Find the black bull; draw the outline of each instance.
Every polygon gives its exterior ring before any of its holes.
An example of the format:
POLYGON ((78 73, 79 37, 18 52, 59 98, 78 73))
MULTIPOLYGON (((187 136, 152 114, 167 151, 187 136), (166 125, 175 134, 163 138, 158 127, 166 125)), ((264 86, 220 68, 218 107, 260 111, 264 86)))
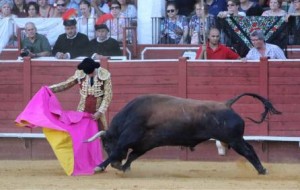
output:
POLYGON ((183 146, 193 148, 198 144, 212 138, 224 142, 238 153, 246 158, 255 168, 259 174, 265 174, 266 170, 262 165, 252 146, 243 139, 245 121, 230 107, 239 99, 244 96, 250 96, 261 101, 264 106, 265 110, 261 115, 261 119, 257 121, 247 118, 256 123, 260 123, 264 121, 268 113, 273 114, 282 114, 276 110, 268 100, 258 95, 251 93, 245 93, 225 102, 205 101, 186 99, 164 95, 146 95, 138 97, 127 104, 113 119, 108 130, 99 132, 88 140, 89 142, 100 136, 102 139, 103 145, 108 155, 107 159, 95 168, 96 171, 102 171, 111 163, 112 167, 125 171, 129 169, 132 162, 133 161, 148 151, 156 147, 165 146, 183 146), (122 165, 122 160, 127 159, 124 165, 122 165), (128 149, 132 150, 127 157, 128 149))

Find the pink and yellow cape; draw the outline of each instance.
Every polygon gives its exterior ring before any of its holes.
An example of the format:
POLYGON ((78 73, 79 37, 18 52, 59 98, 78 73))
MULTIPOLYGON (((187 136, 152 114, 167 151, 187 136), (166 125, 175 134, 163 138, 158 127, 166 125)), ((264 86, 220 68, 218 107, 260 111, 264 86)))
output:
POLYGON ((90 143, 84 143, 84 141, 93 135, 98 132, 97 122, 92 119, 92 115, 84 112, 70 111, 64 111, 54 93, 48 87, 42 87, 34 96, 20 115, 19 115, 15 121, 17 126, 24 126, 32 128, 42 127, 44 133, 56 156, 67 175, 90 175, 94 173, 93 169, 97 165, 102 162, 102 147, 99 139, 90 143))

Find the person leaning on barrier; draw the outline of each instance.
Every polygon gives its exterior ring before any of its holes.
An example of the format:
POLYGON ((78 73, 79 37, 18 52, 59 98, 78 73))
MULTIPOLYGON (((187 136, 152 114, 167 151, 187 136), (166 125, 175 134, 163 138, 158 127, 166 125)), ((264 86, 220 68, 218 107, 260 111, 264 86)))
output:
POLYGON ((33 58, 45 56, 50 56, 51 54, 51 48, 50 44, 48 40, 44 35, 40 34, 37 33, 37 29, 34 23, 30 22, 25 23, 25 27, 26 37, 22 40, 21 45, 21 50, 20 52, 22 57, 27 56, 33 58))
MULTIPOLYGON (((58 59, 72 59, 81 56, 87 56, 87 52, 89 41, 88 37, 85 35, 79 32, 77 32, 77 28, 76 26, 77 22, 75 18, 69 18, 63 17, 64 21, 63 20, 63 24, 65 27, 65 33, 60 35, 55 43, 54 48, 53 46, 52 54, 58 59)), ((65 13, 68 17, 72 12, 76 12, 75 9, 70 9, 65 13)))
POLYGON ((99 130, 107 129, 107 122, 105 117, 105 113, 111 101, 112 97, 112 90, 111 77, 110 72, 100 66, 100 63, 96 62, 90 58, 85 58, 77 67, 75 74, 65 81, 48 87, 55 93, 63 91, 69 89, 79 83, 80 93, 80 101, 78 105, 77 110, 83 112, 87 112, 93 114, 93 119, 98 120, 98 126, 99 130))
POLYGON ((118 41, 108 36, 109 30, 106 24, 96 24, 95 27, 96 34, 96 38, 90 41, 89 48, 90 49, 89 52, 92 53, 91 57, 98 60, 103 56, 121 56, 122 54, 119 43, 118 41))
POLYGON ((286 57, 283 51, 279 46, 272 44, 266 43, 264 34, 262 30, 255 30, 250 34, 250 38, 253 45, 253 48, 251 48, 245 58, 243 58, 244 62, 246 60, 258 60, 262 57, 266 57, 270 59, 286 59, 286 57))
POLYGON ((206 45, 200 45, 200 46, 196 54, 196 59, 206 59, 204 58, 211 59, 240 59, 240 56, 228 47, 220 43, 220 31, 216 28, 211 28, 209 31, 208 40, 206 45))

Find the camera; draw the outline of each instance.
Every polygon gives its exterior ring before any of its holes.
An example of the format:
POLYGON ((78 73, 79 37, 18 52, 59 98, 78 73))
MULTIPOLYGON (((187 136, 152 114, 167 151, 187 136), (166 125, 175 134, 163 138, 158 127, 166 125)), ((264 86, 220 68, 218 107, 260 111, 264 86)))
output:
POLYGON ((29 49, 28 48, 24 48, 22 53, 20 55, 21 57, 25 57, 29 55, 29 49))

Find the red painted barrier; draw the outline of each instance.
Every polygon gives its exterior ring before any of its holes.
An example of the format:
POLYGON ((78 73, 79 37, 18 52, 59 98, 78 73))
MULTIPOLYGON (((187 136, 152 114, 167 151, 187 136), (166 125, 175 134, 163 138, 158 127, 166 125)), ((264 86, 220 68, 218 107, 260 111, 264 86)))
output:
MULTIPOLYGON (((279 116, 270 117, 265 123, 259 125, 246 121, 246 135, 300 136, 300 62, 292 60, 288 61, 270 61, 263 59, 259 62, 222 61, 224 62, 196 60, 192 61, 181 58, 177 60, 153 60, 115 61, 101 60, 102 67, 106 68, 112 73, 113 99, 107 114, 109 120, 130 100, 141 94, 156 93, 169 94, 186 98, 216 100, 223 101, 245 92, 257 93, 270 99, 276 108, 284 113, 279 116)), ((24 59, 24 62, 8 61, 0 62, 0 133, 21 132, 41 132, 37 130, 32 131, 28 129, 15 127, 13 121, 30 99, 41 86, 54 84, 65 80, 74 73, 76 67, 80 60, 57 61, 24 59)), ((22 151, 18 141, 11 139, 1 139, 0 148, 10 149, 11 151, 1 156, 0 159, 13 157, 28 158, 48 158, 52 156, 50 148, 43 148, 48 144, 37 140, 26 140, 26 148, 22 151), (12 143, 24 154, 14 152, 11 149, 12 143)), ((245 117, 259 118, 263 108, 260 103, 253 99, 245 97, 232 107, 245 117)), ((165 147, 154 151, 148 157, 169 157, 181 159, 195 159, 195 155, 191 155, 187 150, 183 152, 169 147, 165 147), (168 152, 167 156, 160 152, 168 152)), ((75 110, 79 99, 77 86, 72 89, 56 94, 65 109, 75 110)), ((261 151, 261 155, 267 160, 272 160, 266 152, 261 151)), ((209 157, 206 152, 201 158, 205 159, 209 157)), ((300 157, 299 153, 295 153, 296 159, 300 157)), ((263 146, 258 143, 258 147, 263 146)))

